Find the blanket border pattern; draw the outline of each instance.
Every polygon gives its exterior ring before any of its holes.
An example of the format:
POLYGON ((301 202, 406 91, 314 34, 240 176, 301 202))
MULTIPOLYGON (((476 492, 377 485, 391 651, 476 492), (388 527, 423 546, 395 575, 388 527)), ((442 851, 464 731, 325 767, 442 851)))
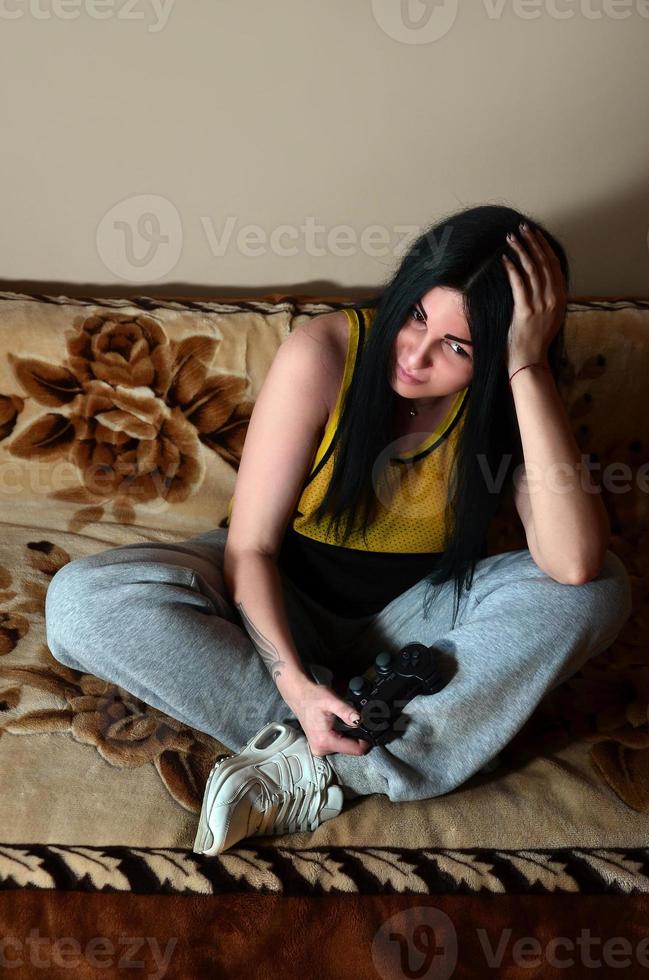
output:
POLYGON ((524 849, 462 848, 325 847, 296 849, 269 845, 237 847, 211 858, 180 848, 31 844, 0 844, 0 891, 24 889, 145 894, 217 895, 243 892, 287 896, 316 896, 338 894, 384 895, 487 894, 649 894, 649 848, 528 848, 524 849))

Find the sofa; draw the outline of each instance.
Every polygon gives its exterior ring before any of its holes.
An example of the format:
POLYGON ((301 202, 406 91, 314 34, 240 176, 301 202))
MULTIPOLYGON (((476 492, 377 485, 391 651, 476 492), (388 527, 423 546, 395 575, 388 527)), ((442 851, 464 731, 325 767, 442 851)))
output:
MULTIPOLYGON (((527 937, 577 933, 583 924, 639 942, 649 889, 649 663, 649 423, 645 401, 649 362, 649 301, 631 298, 579 298, 569 303, 560 392, 580 448, 594 462, 613 530, 610 547, 624 562, 633 586, 634 613, 613 645, 544 698, 490 771, 480 772, 450 794, 425 801, 394 803, 379 793, 347 802, 340 816, 307 833, 248 839, 217 858, 191 852, 208 771, 230 747, 163 714, 122 689, 58 663, 48 649, 44 627, 44 599, 51 577, 67 562, 123 543, 177 541, 223 525, 254 401, 277 348, 299 323, 321 312, 363 303, 358 296, 317 297, 274 293, 259 299, 106 298, 0 292, 0 601, 0 914, 4 936, 26 937, 36 920, 48 922, 48 935, 74 937, 86 970, 90 937, 111 940, 114 960, 124 935, 147 937, 133 957, 153 968, 156 950, 172 949, 165 976, 252 975, 390 976, 395 948, 385 923, 428 925, 455 943, 456 976, 470 976, 482 952, 474 928, 481 923, 498 931, 508 922, 527 937), (294 926, 299 922, 312 941, 305 943, 294 926), (166 480, 154 478, 162 462, 166 480)), ((504 500, 490 528, 489 555, 527 546, 511 500, 504 500)), ((70 976, 70 969, 53 958, 50 976, 70 976)))

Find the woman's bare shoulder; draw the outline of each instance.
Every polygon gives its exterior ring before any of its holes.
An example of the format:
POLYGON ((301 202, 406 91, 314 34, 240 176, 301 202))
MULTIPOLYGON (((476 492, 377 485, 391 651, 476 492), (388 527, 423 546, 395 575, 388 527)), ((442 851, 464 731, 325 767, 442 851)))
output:
POLYGON ((317 315, 302 325, 306 332, 318 339, 325 341, 332 346, 335 352, 343 348, 343 358, 346 351, 349 327, 349 320, 344 310, 340 309, 317 315))
POLYGON ((335 404, 344 372, 347 350, 349 331, 349 320, 344 310, 340 309, 317 315, 310 320, 303 323, 300 328, 322 345, 322 358, 323 372, 319 381, 323 386, 325 398, 331 414, 335 404))

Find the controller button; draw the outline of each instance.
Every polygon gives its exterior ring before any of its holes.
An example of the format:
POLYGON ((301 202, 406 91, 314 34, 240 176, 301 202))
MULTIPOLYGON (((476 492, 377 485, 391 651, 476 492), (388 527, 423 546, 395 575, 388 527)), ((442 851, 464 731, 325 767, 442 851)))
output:
POLYGON ((375 659, 375 668, 381 672, 385 672, 389 670, 391 666, 392 662, 392 658, 390 654, 386 652, 381 652, 375 659))
POLYGON ((359 694, 366 689, 366 679, 361 676, 355 676, 350 679, 348 686, 349 690, 354 694, 359 694))

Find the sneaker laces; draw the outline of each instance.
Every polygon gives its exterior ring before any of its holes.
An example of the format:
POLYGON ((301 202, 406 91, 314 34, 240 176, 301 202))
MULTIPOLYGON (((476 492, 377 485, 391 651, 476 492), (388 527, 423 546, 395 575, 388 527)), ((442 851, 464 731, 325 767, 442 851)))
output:
POLYGON ((303 830, 315 830, 319 825, 319 815, 328 783, 328 767, 321 757, 313 756, 318 782, 309 782, 306 788, 298 787, 270 792, 262 780, 263 813, 259 827, 250 836, 261 836, 283 832, 290 833, 303 830))

